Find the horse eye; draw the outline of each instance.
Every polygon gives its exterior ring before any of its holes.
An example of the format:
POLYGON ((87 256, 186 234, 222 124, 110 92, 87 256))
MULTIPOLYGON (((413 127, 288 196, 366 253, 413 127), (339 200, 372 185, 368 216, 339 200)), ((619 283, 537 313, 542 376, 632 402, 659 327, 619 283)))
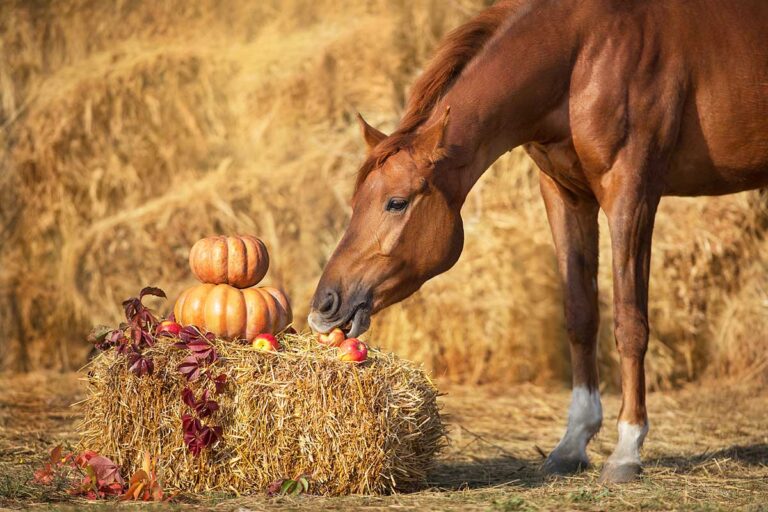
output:
POLYGON ((405 210, 408 204, 408 200, 401 198, 390 198, 387 204, 386 210, 392 212, 400 212, 405 210))

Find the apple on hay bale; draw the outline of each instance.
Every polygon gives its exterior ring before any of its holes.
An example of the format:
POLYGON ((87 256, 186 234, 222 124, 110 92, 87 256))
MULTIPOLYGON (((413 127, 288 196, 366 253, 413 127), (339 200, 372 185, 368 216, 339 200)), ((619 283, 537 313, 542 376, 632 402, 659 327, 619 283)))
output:
POLYGON ((279 342, 275 336, 269 333, 262 333, 255 337, 252 343, 252 347, 257 350, 264 351, 270 351, 274 352, 280 350, 281 347, 279 342))
POLYGON ((337 327, 328 333, 318 333, 317 336, 318 342, 321 344, 333 347, 337 347, 347 338, 343 330, 337 327))
POLYGON ((178 336, 182 330, 182 326, 176 322, 172 320, 163 320, 158 326, 156 330, 156 334, 166 333, 171 336, 178 336))
POLYGON ((339 357, 341 361, 351 362, 355 362, 359 363, 367 360, 368 350, 367 345, 355 338, 348 338, 339 345, 339 357))

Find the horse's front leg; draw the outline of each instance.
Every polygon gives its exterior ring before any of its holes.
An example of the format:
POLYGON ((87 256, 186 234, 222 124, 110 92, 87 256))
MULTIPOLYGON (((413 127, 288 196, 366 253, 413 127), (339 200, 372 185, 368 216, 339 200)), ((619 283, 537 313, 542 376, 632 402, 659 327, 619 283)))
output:
POLYGON ((541 173, 541 188, 555 244, 564 290, 566 323, 571 355, 573 387, 567 429, 562 439, 546 460, 544 471, 553 474, 566 474, 575 472, 588 466, 586 446, 602 425, 602 411, 598 386, 598 374, 596 356, 597 334, 599 323, 599 313, 597 289, 598 248, 598 205, 594 198, 577 196, 561 187, 553 180, 541 173))
POLYGON ((609 191, 604 205, 611 234, 613 262, 614 297, 614 332, 621 363, 622 404, 618 420, 619 439, 614 451, 605 463, 600 478, 601 482, 625 482, 635 479, 641 472, 640 450, 649 427, 646 413, 644 359, 647 350, 649 334, 648 311, 648 293, 652 235, 656 211, 660 200, 660 194, 654 192, 643 171, 636 171, 631 167, 617 167, 613 181, 615 187, 609 191))

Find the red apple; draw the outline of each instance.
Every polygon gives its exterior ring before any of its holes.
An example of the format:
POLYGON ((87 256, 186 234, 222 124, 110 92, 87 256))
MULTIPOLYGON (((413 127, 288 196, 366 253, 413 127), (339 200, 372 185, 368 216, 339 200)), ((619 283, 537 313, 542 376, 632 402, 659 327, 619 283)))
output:
POLYGON ((367 358, 368 350, 366 344, 355 338, 348 338, 339 345, 339 356, 342 361, 355 362, 364 362, 367 358))
POLYGON ((322 333, 318 334, 317 338, 319 343, 329 346, 336 347, 340 346, 346 338, 346 336, 343 330, 337 327, 333 329, 330 333, 322 333))
POLYGON ((278 341, 274 335, 267 333, 263 333, 255 337, 252 343, 252 348, 262 351, 277 351, 280 349, 280 345, 278 341))
POLYGON ((168 333, 174 336, 178 336, 183 327, 180 324, 174 321, 170 320, 166 320, 161 322, 158 326, 156 330, 156 334, 168 333))

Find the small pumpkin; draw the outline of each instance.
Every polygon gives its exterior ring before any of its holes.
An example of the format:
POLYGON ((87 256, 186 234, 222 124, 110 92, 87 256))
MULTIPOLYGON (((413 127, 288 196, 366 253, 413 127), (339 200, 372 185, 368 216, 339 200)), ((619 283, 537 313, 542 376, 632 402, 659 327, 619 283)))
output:
POLYGON ((174 309, 175 320, 183 325, 194 325, 224 338, 252 340, 258 335, 264 333, 278 334, 292 323, 292 311, 287 297, 280 290, 270 287, 256 287, 240 289, 224 284, 203 283, 185 290, 176 301, 174 309))
POLYGON ((238 288, 247 288, 258 284, 266 274, 269 267, 269 256, 265 245, 260 239, 247 235, 242 236, 213 236, 204 238, 195 243, 190 252, 189 257, 190 268, 197 279, 204 283, 217 284, 226 284, 238 288))

